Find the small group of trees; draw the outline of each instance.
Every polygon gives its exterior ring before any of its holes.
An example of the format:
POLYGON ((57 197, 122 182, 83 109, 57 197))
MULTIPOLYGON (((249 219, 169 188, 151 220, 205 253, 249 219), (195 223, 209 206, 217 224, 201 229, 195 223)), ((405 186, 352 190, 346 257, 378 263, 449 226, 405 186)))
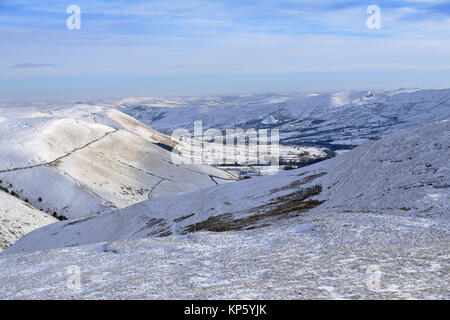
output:
MULTIPOLYGON (((2 186, 3 182, 4 181, 0 180, 0 191, 2 191, 11 195, 19 199, 20 200, 22 200, 20 196, 17 191, 11 190, 13 187, 13 186, 10 182, 7 187, 2 186)), ((64 215, 59 215, 55 212, 54 211, 51 215, 57 219, 61 221, 68 220, 67 217, 63 216, 64 215)), ((38 197, 37 201, 40 202, 44 201, 43 200, 42 197, 38 197)), ((27 203, 29 203, 29 199, 27 198, 26 197, 23 201, 27 203)), ((38 209, 43 212, 45 212, 41 209, 38 209)))

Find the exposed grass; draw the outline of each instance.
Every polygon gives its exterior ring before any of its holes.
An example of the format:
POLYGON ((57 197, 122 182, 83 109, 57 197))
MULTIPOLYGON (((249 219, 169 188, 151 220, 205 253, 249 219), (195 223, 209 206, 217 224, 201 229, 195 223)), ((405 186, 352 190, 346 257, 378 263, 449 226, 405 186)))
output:
POLYGON ((294 217, 299 215, 300 213, 305 212, 322 204, 325 201, 314 200, 310 200, 311 197, 319 195, 322 190, 321 186, 317 185, 312 187, 306 188, 284 196, 277 197, 273 201, 266 205, 255 208, 251 211, 249 216, 240 218, 236 218, 234 214, 228 213, 208 218, 207 220, 187 226, 182 233, 184 234, 204 230, 204 231, 221 232, 253 229, 265 227, 270 225, 277 221, 294 217))
POLYGON ((320 172, 322 173, 315 174, 299 180, 297 180, 291 183, 290 184, 280 188, 272 189, 271 192, 272 193, 274 194, 279 192, 282 191, 288 190, 295 189, 299 188, 301 186, 311 182, 318 178, 323 176, 327 174, 326 172, 320 172))
POLYGON ((191 213, 193 214, 186 215, 175 219, 173 221, 177 223, 187 219, 195 215, 195 213, 191 213))

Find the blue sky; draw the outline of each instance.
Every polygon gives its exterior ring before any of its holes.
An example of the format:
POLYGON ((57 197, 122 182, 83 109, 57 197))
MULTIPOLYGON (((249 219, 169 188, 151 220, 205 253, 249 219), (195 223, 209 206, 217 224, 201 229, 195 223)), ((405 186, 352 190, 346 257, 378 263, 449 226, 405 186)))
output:
POLYGON ((90 1, 80 0, 62 1, 0 0, 0 101, 118 98, 132 96, 201 95, 264 92, 290 92, 409 87, 450 87, 450 1, 439 0, 368 1, 272 0, 249 1, 231 0, 162 0, 148 1, 128 0, 90 1), (66 25, 66 7, 76 3, 81 9, 81 30, 67 30, 66 25), (382 30, 369 30, 366 26, 368 5, 378 5, 382 11, 382 30))

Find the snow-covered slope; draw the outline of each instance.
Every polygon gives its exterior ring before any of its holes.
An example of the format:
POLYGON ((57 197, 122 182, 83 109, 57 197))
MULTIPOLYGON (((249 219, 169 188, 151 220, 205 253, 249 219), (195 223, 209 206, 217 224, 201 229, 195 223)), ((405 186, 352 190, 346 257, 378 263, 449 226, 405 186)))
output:
POLYGON ((319 208, 322 211, 398 213, 403 211, 407 215, 417 215, 450 219, 450 120, 445 120, 426 126, 400 132, 377 141, 366 144, 340 156, 311 168, 311 173, 326 171, 327 175, 320 178, 315 182, 325 186, 319 198, 327 201, 319 208))
POLYGON ((232 231, 264 227, 296 216, 316 213, 333 212, 345 214, 349 212, 367 212, 380 214, 428 217, 448 220, 450 209, 450 121, 443 121, 415 129, 403 131, 375 142, 368 143, 335 158, 301 169, 282 172, 275 176, 260 177, 214 187, 201 191, 152 199, 110 214, 96 215, 73 221, 57 223, 29 234, 3 253, 9 254, 76 245, 175 234, 185 234, 197 231, 232 231))
POLYGON ((450 118, 450 89, 436 90, 410 90, 402 89, 385 91, 359 91, 313 94, 294 94, 280 95, 274 94, 201 98, 174 98, 170 99, 154 98, 126 99, 113 103, 120 109, 161 132, 170 133, 177 128, 187 128, 192 130, 194 121, 202 120, 204 128, 214 128, 223 130, 237 127, 246 129, 279 128, 282 144, 324 146, 333 149, 347 149, 371 140, 375 140, 400 130, 450 118))
POLYGON ((200 232, 192 234, 95 244, 86 246, 57 249, 29 254, 0 256, 0 299, 342 299, 449 299, 449 253, 450 241, 449 224, 426 218, 408 217, 362 213, 318 214, 295 218, 279 225, 261 229, 218 233, 200 232), (78 271, 80 287, 73 285, 78 271))
POLYGON ((0 252, 14 243, 26 234, 34 230, 57 221, 56 219, 34 208, 30 205, 0 190, 0 252))
POLYGON ((203 165, 176 165, 172 163, 172 154, 167 150, 176 145, 177 141, 142 124, 133 118, 114 109, 99 106, 76 104, 72 106, 64 105, 47 107, 41 106, 0 108, 0 177, 2 187, 14 192, 23 200, 28 199, 30 204, 50 214, 71 218, 80 217, 125 207, 144 200, 164 195, 197 190, 236 179, 235 177, 221 170, 203 165))

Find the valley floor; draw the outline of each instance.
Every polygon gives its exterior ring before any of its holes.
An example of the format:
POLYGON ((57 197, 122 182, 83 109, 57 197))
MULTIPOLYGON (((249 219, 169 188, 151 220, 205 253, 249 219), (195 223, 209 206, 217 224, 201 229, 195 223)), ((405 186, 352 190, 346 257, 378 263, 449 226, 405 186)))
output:
POLYGON ((450 230, 448 222, 425 218, 395 216, 365 213, 327 213, 304 216, 282 222, 262 229, 223 233, 203 232, 159 238, 149 238, 58 249, 22 255, 0 256, 0 299, 131 299, 364 299, 450 299, 449 284, 450 230), (81 287, 74 289, 67 285, 73 277, 73 268, 80 268, 81 287))

